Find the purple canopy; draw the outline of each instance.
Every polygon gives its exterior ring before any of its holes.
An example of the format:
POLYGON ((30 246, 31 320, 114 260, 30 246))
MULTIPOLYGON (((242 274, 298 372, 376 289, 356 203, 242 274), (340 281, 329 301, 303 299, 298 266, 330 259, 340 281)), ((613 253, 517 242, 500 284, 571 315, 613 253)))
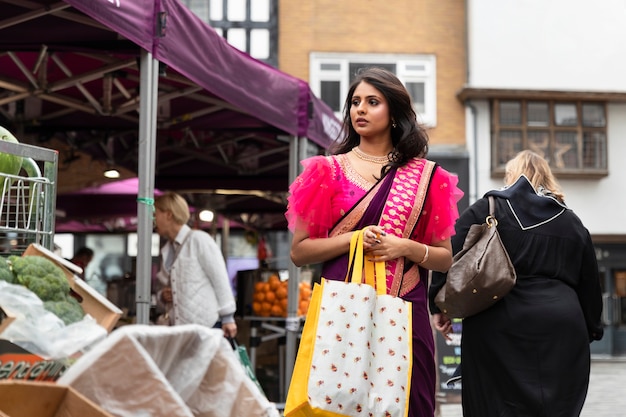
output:
MULTIPOLYGON (((137 198, 139 191, 139 178, 129 178, 82 189, 76 192, 65 194, 58 196, 58 200, 63 209, 56 221, 55 228, 55 233, 87 233, 110 232, 120 233, 137 231, 137 198), (84 216, 84 207, 89 207, 89 216, 84 216)), ((218 227, 222 227, 225 217, 219 216, 215 219, 218 227)), ((229 228, 242 228, 241 224, 231 221, 229 228)), ((198 226, 206 229, 212 225, 199 222, 198 226)), ((163 194, 160 190, 154 190, 154 196, 163 194)), ((191 211, 196 211, 192 206, 191 211)))
MULTIPOLYGON (((137 196, 139 189, 139 182, 138 178, 123 179, 125 180, 114 181, 96 186, 85 188, 70 194, 74 196, 85 195, 114 195, 137 196)), ((158 190, 154 190, 154 194, 157 195, 163 194, 158 190)))
POLYGON ((159 0, 137 0, 127 1, 115 0, 109 1, 101 0, 97 1, 71 0, 67 0, 66 2, 107 27, 112 28, 126 38, 147 51, 151 52, 153 48, 155 19, 159 0))
MULTIPOLYGON (((0 100, 0 104, 8 118, 5 126, 17 132, 25 143, 44 146, 67 140, 68 150, 60 149, 60 196, 105 180, 94 172, 74 172, 76 154, 87 154, 92 158, 123 167, 145 179, 137 170, 139 160, 146 157, 138 152, 140 74, 138 68, 140 50, 146 50, 168 67, 158 79, 158 105, 154 186, 163 190, 206 193, 216 189, 249 190, 247 194, 221 194, 210 200, 217 210, 233 218, 252 209, 271 214, 273 220, 262 227, 284 227, 284 203, 280 203, 280 195, 288 189, 290 143, 285 141, 285 135, 305 136, 324 148, 336 137, 340 125, 330 108, 313 95, 307 83, 267 65, 232 47, 210 27, 176 0, 96 1, 69 0, 65 3, 52 0, 35 0, 27 2, 0 3, 0 86, 6 90, 0 100), (23 113, 12 113, 9 104, 24 102, 23 113), (258 190, 279 194, 264 198, 258 197, 258 190), (58 142, 47 142, 53 136, 58 142)), ((90 207, 84 207, 84 215, 90 215, 90 207)), ((59 198, 59 205, 66 204, 66 199, 59 198)))
POLYGON ((314 95, 306 82, 282 72, 234 48, 209 26, 177 0, 99 1, 65 0, 70 4, 153 54, 156 59, 167 64, 199 85, 227 102, 275 127, 295 136, 305 136, 326 148, 335 137, 339 125, 331 109, 314 95), (310 119, 307 111, 310 102, 315 119, 310 119))
MULTIPOLYGON (((96 186, 85 188, 78 191, 57 196, 57 206, 61 207, 62 216, 57 219, 55 231, 60 232, 82 232, 109 231, 113 228, 104 223, 120 223, 117 219, 122 219, 122 227, 117 227, 117 231, 135 231, 137 227, 137 198, 139 194, 139 178, 130 178, 124 180, 114 181, 96 186), (84 215, 87 210, 89 214, 84 215), (85 226, 82 230, 81 225, 85 226)), ((154 190, 154 196, 162 194, 160 190, 154 190)))

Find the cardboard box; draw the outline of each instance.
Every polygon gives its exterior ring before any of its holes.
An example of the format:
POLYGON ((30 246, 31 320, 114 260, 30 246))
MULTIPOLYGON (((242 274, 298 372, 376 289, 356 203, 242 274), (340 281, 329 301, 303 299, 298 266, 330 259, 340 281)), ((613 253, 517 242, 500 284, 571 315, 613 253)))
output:
POLYGON ((38 244, 30 244, 23 253, 23 256, 43 256, 49 259, 62 269, 68 280, 73 291, 75 292, 84 311, 95 319, 97 323, 102 326, 110 332, 114 327, 122 315, 122 310, 120 309, 90 286, 80 278, 75 275, 72 271, 81 272, 81 268, 58 256, 44 247, 38 244))
POLYGON ((0 417, 113 417, 112 415, 70 387, 59 385, 52 383, 16 381, 0 381, 0 417))
POLYGON ((60 361, 45 359, 28 351, 17 345, 7 340, 0 339, 0 380, 50 381, 55 381, 67 370, 68 365, 60 361))
POLYGON ((0 334, 15 320, 15 316, 9 311, 4 310, 0 306, 0 334))

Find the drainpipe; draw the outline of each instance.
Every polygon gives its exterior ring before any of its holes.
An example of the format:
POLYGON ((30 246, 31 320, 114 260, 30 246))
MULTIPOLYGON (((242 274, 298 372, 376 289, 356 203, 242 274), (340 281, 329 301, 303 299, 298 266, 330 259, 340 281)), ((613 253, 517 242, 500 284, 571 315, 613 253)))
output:
POLYGON ((479 184, 478 175, 478 131, 477 124, 478 118, 477 113, 477 109, 471 101, 467 101, 466 106, 471 110, 472 126, 472 150, 470 153, 470 158, 472 177, 470 182, 474 185, 470 189, 469 203, 470 205, 478 199, 478 182, 479 184))

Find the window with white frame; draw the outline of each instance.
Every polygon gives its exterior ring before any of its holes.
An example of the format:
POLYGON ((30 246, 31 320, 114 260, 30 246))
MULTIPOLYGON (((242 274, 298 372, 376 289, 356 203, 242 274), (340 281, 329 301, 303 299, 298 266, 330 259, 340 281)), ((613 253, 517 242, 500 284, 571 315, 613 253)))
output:
POLYGON ((350 85, 359 69, 370 66, 382 67, 394 72, 403 83, 411 95, 419 121, 431 127, 436 126, 436 60, 434 55, 399 55, 375 54, 312 53, 310 59, 310 84, 313 92, 332 108, 335 113, 341 118, 342 108, 350 85))
POLYGON ((561 176, 603 176, 608 173, 607 160, 607 130, 606 103, 601 101, 570 100, 566 101, 531 99, 525 100, 503 99, 493 99, 492 104, 492 172, 497 175, 503 173, 506 162, 522 150, 529 149, 541 155, 547 159, 554 173, 561 176))

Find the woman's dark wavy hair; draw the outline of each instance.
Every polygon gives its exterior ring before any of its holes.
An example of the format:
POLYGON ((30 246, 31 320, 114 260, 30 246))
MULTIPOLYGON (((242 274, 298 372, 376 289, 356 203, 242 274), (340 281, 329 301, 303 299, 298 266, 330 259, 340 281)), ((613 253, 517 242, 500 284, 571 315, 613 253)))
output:
POLYGON ((391 72, 385 69, 377 67, 368 67, 361 70, 351 85, 344 104, 343 115, 343 124, 341 135, 344 139, 334 145, 330 150, 330 154, 340 154, 348 152, 360 143, 360 137, 351 124, 350 111, 352 97, 357 86, 362 82, 366 82, 380 91, 387 101, 390 113, 390 118, 397 126, 391 129, 391 135, 394 148, 390 157, 391 163, 383 168, 383 173, 391 167, 404 165, 411 159, 415 157, 425 157, 428 151, 428 135, 423 126, 417 122, 417 118, 412 103, 410 95, 400 80, 391 72))

